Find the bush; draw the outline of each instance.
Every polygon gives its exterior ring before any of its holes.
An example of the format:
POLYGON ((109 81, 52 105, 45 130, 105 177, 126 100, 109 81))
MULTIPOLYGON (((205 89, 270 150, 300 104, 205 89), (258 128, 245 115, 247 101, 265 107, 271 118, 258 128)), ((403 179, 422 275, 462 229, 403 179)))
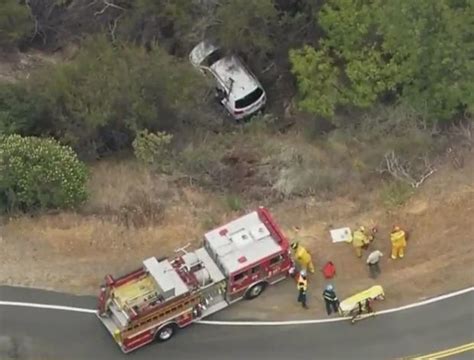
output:
POLYGON ((394 181, 390 182, 384 182, 381 192, 381 198, 383 202, 386 206, 391 208, 400 206, 404 204, 413 194, 414 190, 408 184, 398 181, 394 181))
POLYGON ((31 17, 28 9, 25 4, 20 4, 19 0, 2 0, 2 4, 0 6, 0 45, 5 46, 11 46, 16 44, 25 36, 32 32, 34 23, 31 17))
POLYGON ((46 208, 65 208, 77 206, 83 202, 87 196, 86 188, 87 174, 85 165, 78 160, 77 156, 71 148, 63 146, 53 139, 44 139, 33 137, 22 137, 18 135, 0 136, 0 211, 13 211, 18 210, 27 211, 46 208))
POLYGON ((230 194, 225 197, 225 202, 228 208, 232 211, 237 212, 235 211, 240 211, 242 210, 244 206, 241 198, 237 195, 233 194, 230 194))
MULTIPOLYGON (((103 36, 85 39, 80 51, 72 61, 45 68, 33 74, 24 84, 29 90, 30 97, 39 98, 41 104, 46 104, 51 121, 42 128, 43 134, 52 134, 63 143, 70 145, 81 155, 96 156, 129 148, 138 131, 145 129, 152 131, 169 131, 178 129, 185 114, 196 113, 195 105, 201 101, 200 92, 207 84, 186 60, 181 61, 171 56, 158 46, 153 46, 149 51, 129 43, 112 44, 103 36)), ((12 121, 23 122, 22 117, 12 115, 12 121)))
POLYGON ((46 109, 46 104, 42 102, 42 98, 29 93, 27 87, 17 84, 0 84, 0 134, 6 135, 15 133, 23 135, 38 135, 46 129, 50 128, 50 117, 46 109))
POLYGON ((216 18, 215 25, 209 28, 209 33, 216 36, 219 43, 226 48, 245 54, 251 59, 256 60, 260 60, 265 57, 265 53, 270 53, 274 50, 275 44, 273 35, 278 28, 278 13, 272 0, 224 0, 217 8, 215 16, 216 18))
POLYGON ((162 170, 166 167, 167 161, 166 157, 169 153, 169 149, 168 147, 174 136, 163 132, 151 133, 146 130, 139 132, 132 144, 136 158, 143 163, 149 166, 160 168, 162 170))

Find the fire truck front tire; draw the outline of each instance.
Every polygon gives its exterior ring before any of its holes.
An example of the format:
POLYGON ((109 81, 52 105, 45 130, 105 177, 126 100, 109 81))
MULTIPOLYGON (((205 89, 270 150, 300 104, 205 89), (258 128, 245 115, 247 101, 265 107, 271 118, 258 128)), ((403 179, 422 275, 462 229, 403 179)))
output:
POLYGON ((172 338, 174 334, 175 334, 177 329, 176 325, 172 324, 168 324, 160 328, 157 332, 155 336, 155 339, 160 342, 164 342, 172 338))
POLYGON ((259 283, 258 283, 249 288, 246 293, 245 296, 246 299, 253 299, 259 296, 265 289, 267 284, 263 282, 259 283))

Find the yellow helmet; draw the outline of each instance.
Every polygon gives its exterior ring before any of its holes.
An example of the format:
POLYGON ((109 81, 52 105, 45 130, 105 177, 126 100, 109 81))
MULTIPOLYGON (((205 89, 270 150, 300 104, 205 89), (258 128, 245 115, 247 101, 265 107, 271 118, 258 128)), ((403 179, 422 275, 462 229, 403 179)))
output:
POLYGON ((295 242, 291 243, 291 248, 295 250, 296 250, 299 245, 299 243, 298 242, 295 242))
POLYGON ((359 229, 360 231, 365 232, 366 230, 365 226, 360 226, 359 229))

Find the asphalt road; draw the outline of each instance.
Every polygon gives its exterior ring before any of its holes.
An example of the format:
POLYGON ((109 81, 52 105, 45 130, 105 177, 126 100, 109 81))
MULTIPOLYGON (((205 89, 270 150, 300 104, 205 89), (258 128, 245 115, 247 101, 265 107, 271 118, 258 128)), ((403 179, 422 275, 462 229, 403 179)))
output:
MULTIPOLYGON (((420 307, 363 320, 354 325, 344 322, 298 326, 267 326, 263 327, 245 326, 215 326, 196 324, 178 333, 171 341, 161 344, 154 344, 127 355, 122 354, 110 336, 93 314, 80 313, 52 310, 0 306, 0 359, 105 359, 163 359, 172 360, 188 359, 192 360, 283 359, 391 359, 420 354, 427 354, 454 347, 474 341, 474 291, 469 293, 420 307)), ((96 300, 90 297, 78 297, 50 292, 6 287, 0 287, 0 300, 31 302, 93 308, 96 300)), ((458 355, 449 359, 474 359, 473 352, 458 355)))

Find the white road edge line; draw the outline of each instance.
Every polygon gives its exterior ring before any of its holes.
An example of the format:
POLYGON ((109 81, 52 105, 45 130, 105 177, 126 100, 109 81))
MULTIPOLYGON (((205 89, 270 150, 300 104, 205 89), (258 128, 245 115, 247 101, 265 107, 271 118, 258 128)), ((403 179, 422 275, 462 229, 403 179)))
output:
POLYGON ((88 313, 96 313, 96 310, 92 309, 80 308, 66 306, 54 305, 34 303, 20 302, 4 301, 0 301, 0 306, 4 305, 5 306, 26 307, 31 308, 35 308, 55 310, 60 310, 73 312, 88 313))
MULTIPOLYGON (((350 318, 348 317, 339 317, 335 318, 306 320, 280 321, 211 321, 205 320, 197 321, 198 324, 211 325, 238 326, 271 326, 294 325, 300 325, 326 323, 344 321, 350 318)), ((419 302, 395 308, 383 310, 376 312, 376 315, 382 315, 418 307, 440 301, 474 291, 474 287, 470 287, 465 289, 435 297, 419 302)), ((96 310, 92 309, 80 308, 66 306, 32 303, 5 301, 0 301, 0 306, 10 306, 36 308, 55 310, 60 310, 74 312, 95 314, 96 310)))

